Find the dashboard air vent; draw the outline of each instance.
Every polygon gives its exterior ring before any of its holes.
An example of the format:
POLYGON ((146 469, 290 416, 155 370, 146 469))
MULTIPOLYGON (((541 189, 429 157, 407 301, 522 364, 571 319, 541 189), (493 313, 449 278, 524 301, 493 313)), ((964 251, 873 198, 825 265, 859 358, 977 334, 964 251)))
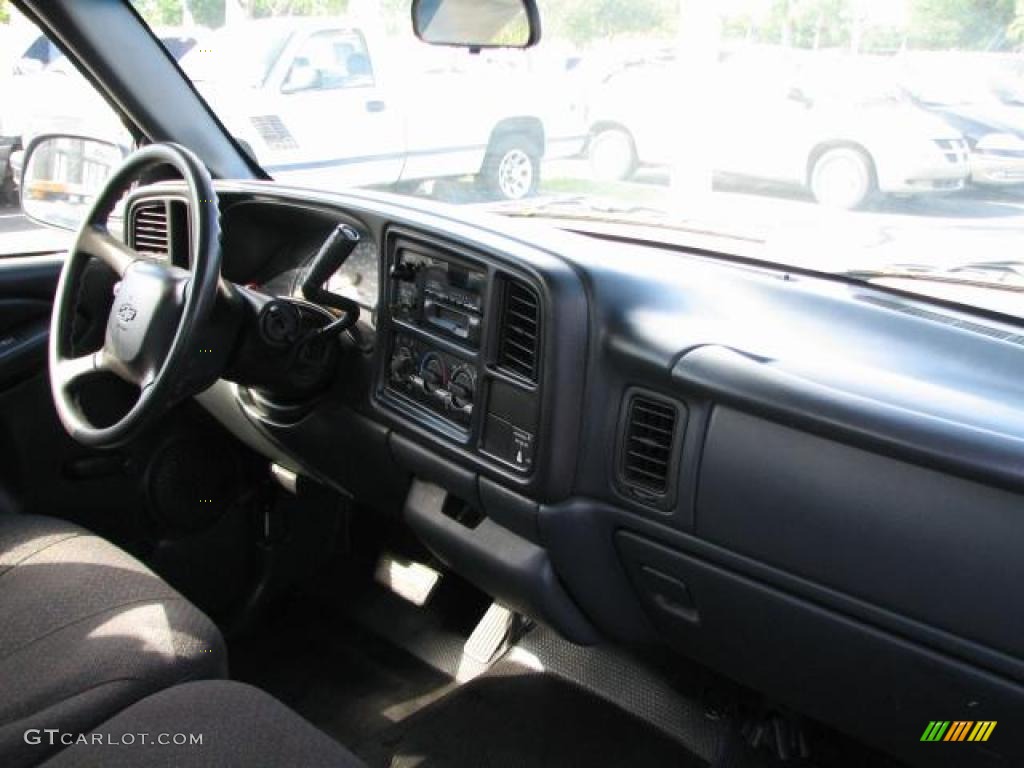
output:
POLYGON ((676 407, 670 403, 640 394, 634 394, 629 401, 626 417, 625 435, 622 450, 622 469, 624 482, 642 496, 653 495, 661 496, 668 492, 676 434, 678 415, 676 407))
POLYGON ((131 235, 130 239, 131 245, 137 251, 153 254, 158 254, 165 258, 169 256, 170 250, 170 237, 168 221, 168 207, 165 201, 142 203, 133 208, 130 231, 131 235))
POLYGON ((533 381, 537 381, 539 365, 540 313, 540 301, 535 291, 527 285, 517 280, 509 279, 505 284, 501 318, 498 357, 498 364, 511 372, 533 381))

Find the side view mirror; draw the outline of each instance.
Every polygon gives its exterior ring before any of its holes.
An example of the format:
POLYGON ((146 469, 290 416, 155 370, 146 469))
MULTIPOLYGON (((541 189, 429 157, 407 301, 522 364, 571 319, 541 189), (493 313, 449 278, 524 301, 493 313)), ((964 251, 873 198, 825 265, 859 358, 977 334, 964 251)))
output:
POLYGON ((281 88, 283 93, 292 93, 316 89, 320 84, 320 71, 304 60, 296 60, 290 70, 286 79, 281 88))
POLYGON ((483 48, 527 48, 539 42, 541 32, 539 12, 535 0, 412 0, 412 18, 414 30, 418 38, 429 44, 462 47, 477 50, 483 48))
POLYGON ((25 151, 21 161, 20 193, 22 210, 31 219, 42 224, 73 230, 78 228, 93 202, 125 155, 121 147, 111 143, 91 138, 67 135, 47 134, 34 138, 25 151))

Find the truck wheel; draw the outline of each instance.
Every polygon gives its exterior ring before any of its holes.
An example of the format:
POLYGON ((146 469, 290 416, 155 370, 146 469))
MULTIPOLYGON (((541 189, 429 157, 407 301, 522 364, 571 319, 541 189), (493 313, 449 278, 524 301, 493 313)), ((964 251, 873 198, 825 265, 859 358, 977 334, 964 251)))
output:
POLYGON ((811 191, 817 202, 825 206, 846 210, 852 210, 865 204, 874 192, 876 186, 873 166, 869 157, 861 150, 849 147, 840 147, 824 151, 815 162, 811 172, 810 181, 811 191))
POLYGON ((511 136, 497 140, 488 150, 481 172, 481 181, 488 192, 500 199, 509 200, 519 200, 534 195, 539 187, 540 177, 540 153, 532 141, 523 136, 511 136))
POLYGON ((600 131, 592 137, 589 147, 589 160, 593 176, 599 181, 619 181, 629 179, 634 173, 638 163, 633 139, 627 131, 617 128, 609 128, 600 131))

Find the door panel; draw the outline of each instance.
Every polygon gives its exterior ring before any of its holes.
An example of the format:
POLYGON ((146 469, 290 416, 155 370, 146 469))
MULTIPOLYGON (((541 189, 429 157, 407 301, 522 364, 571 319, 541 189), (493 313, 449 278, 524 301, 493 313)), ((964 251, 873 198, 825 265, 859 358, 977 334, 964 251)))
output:
POLYGON ((47 335, 52 299, 62 262, 59 258, 37 257, 0 260, 0 394, 21 380, 42 370, 45 364, 47 335))
MULTIPOLYGON (((140 511, 142 501, 120 453, 89 450, 71 440, 60 423, 52 403, 46 365, 46 351, 52 302, 64 257, 60 255, 4 258, 0 262, 0 457, 0 513, 16 511, 57 516, 80 522, 122 543, 133 536, 125 532, 137 523, 131 518, 140 511)), ((83 298, 110 296, 113 277, 103 268, 88 270, 83 283, 83 298)), ((82 311, 77 335, 93 337, 103 329, 105 313, 82 311)), ((83 305, 94 304, 84 298, 83 305)))

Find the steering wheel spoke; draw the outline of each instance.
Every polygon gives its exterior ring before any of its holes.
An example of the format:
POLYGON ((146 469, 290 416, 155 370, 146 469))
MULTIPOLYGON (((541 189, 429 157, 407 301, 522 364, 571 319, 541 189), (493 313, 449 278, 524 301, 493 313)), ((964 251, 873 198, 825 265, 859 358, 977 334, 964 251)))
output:
POLYGON ((112 370, 110 365, 110 361, 104 349, 99 350, 79 357, 60 359, 51 373, 56 379, 62 388, 66 389, 78 382, 98 373, 112 370))
POLYGON ((117 273, 122 278, 132 263, 141 258, 138 253, 113 236, 104 228, 96 226, 89 226, 82 231, 77 247, 84 253, 98 258, 117 273))

